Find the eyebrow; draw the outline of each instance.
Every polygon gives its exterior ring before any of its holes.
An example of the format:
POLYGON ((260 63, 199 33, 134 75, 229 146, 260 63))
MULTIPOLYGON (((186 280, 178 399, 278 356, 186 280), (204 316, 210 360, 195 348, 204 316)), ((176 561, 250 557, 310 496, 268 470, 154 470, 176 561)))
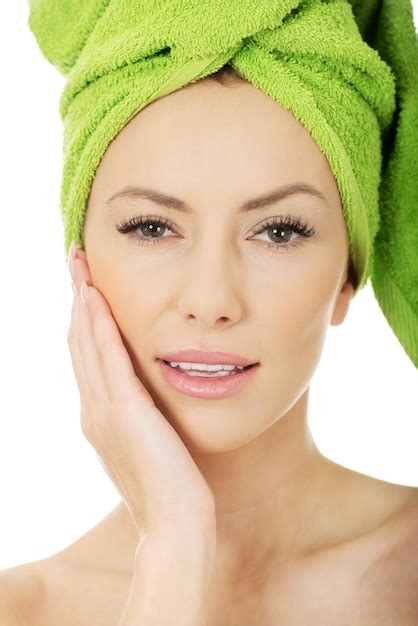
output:
MULTIPOLYGON (((278 202, 290 196, 298 194, 308 194, 316 197, 328 204, 328 201, 323 193, 308 183, 297 182, 274 189, 268 193, 248 200, 238 207, 237 211, 241 213, 263 208, 275 202, 278 202)), ((106 205, 111 205, 117 198, 139 199, 148 199, 167 208, 176 210, 185 213, 190 213, 194 210, 188 203, 174 196, 163 193, 159 190, 148 187, 128 186, 114 194, 106 201, 106 205)))

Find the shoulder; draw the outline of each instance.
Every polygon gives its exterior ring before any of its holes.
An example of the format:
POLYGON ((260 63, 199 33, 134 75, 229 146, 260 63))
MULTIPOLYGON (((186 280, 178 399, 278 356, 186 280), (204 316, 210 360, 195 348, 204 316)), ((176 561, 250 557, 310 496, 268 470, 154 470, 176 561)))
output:
POLYGON ((405 511, 388 526, 384 548, 368 572, 367 583, 370 589, 374 591, 374 595, 379 598, 386 611, 386 618, 393 617, 394 623, 405 624, 418 624, 418 506, 415 505, 405 511))
POLYGON ((381 557, 380 566, 386 566, 389 573, 396 576, 400 580, 406 581, 407 576, 415 586, 415 590, 418 591, 418 504, 407 509, 395 522, 390 532, 388 543, 388 548, 381 557))
POLYGON ((411 492, 411 497, 405 506, 401 508, 399 512, 390 519, 387 525, 388 550, 382 555, 382 559, 393 566, 402 561, 408 556, 412 560, 418 559, 418 488, 414 488, 411 492))
POLYGON ((5 569, 0 571, 0 622, 1 626, 31 626, 31 618, 35 613, 36 606, 42 593, 42 587, 40 581, 29 564, 25 564, 5 569))

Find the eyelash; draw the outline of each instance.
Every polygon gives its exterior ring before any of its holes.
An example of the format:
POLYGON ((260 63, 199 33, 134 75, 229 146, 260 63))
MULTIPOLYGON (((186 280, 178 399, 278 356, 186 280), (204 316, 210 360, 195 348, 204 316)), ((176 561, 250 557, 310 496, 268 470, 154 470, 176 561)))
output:
MULTIPOLYGON (((278 249, 287 251, 292 248, 298 247, 301 243, 302 238, 308 238, 315 234, 315 229, 299 219, 288 214, 282 218, 269 218, 262 223, 252 234, 257 235, 261 233, 265 230, 274 229, 288 229, 292 230, 301 236, 293 242, 281 244, 282 243, 266 242, 268 248, 278 252, 278 249)), ((169 228, 172 232, 176 233, 174 225, 167 219, 155 216, 150 215, 131 218, 127 221, 119 222, 116 226, 117 230, 123 235, 136 230, 140 226, 151 223, 158 227, 169 228)), ((145 245, 154 245, 159 244, 162 239, 167 239, 164 237, 153 238, 149 237, 135 238, 145 245)))

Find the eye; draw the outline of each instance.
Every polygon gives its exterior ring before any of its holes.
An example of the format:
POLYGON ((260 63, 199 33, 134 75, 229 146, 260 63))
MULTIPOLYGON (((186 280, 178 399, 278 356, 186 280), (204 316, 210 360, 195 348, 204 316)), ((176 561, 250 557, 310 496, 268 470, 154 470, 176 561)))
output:
POLYGON ((267 241, 267 247, 276 251, 286 251, 292 248, 300 246, 305 238, 311 237, 316 231, 305 222, 288 214, 284 217, 278 218, 270 218, 264 221, 253 234, 257 235, 265 231, 270 234, 273 240, 267 241), (295 239, 291 240, 292 233, 296 233, 300 236, 295 239))
MULTIPOLYGON (((253 234, 257 235, 265 232, 274 239, 266 242, 267 248, 277 251, 285 251, 301 245, 303 238, 308 238, 317 232, 305 222, 288 214, 288 215, 278 218, 269 218, 262 223, 253 234), (295 233, 300 236, 295 239, 289 239, 295 233)), ((150 215, 135 217, 127 221, 118 223, 116 227, 119 233, 126 234, 134 231, 138 231, 134 238, 142 244, 149 245, 159 244, 162 239, 168 239, 162 236, 163 232, 170 230, 176 234, 175 226, 167 219, 150 215)))
POLYGON ((162 232, 168 229, 175 233, 173 224, 164 218, 149 216, 141 216, 139 217, 135 217, 125 222, 121 222, 116 225, 118 232, 125 234, 134 231, 139 231, 137 236, 135 238, 146 245, 151 245, 158 244, 161 239, 168 239, 160 236, 162 232))

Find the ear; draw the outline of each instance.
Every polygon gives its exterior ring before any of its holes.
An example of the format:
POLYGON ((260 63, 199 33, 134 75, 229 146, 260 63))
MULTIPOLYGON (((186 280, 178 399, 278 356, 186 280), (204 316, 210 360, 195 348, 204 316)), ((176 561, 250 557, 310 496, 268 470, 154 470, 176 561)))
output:
POLYGON ((353 296, 354 292, 354 288, 351 282, 348 279, 343 285, 338 296, 334 306, 334 309, 330 324, 334 326, 337 326, 343 323, 348 312, 351 300, 353 296))

